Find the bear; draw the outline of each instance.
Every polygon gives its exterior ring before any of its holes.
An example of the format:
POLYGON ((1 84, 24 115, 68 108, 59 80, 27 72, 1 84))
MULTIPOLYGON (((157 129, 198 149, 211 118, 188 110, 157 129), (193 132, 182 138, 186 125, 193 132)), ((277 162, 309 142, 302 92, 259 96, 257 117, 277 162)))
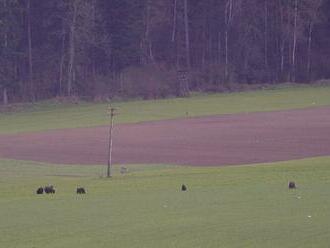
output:
POLYGON ((40 187, 36 190, 36 194, 43 194, 44 193, 44 189, 41 187, 40 187))
POLYGON ((55 194, 55 190, 53 186, 51 184, 50 186, 46 186, 44 189, 45 193, 48 194, 55 194))
POLYGON ((291 181, 288 183, 289 190, 290 189, 295 189, 296 187, 296 186, 295 182, 291 181))
POLYGON ((86 191, 83 187, 79 187, 78 189, 77 187, 76 193, 79 194, 85 194, 86 192, 86 191))

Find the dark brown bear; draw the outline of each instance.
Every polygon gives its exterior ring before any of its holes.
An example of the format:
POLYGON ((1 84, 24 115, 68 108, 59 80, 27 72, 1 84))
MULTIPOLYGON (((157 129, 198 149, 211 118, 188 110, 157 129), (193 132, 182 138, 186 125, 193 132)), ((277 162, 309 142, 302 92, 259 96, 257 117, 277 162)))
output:
POLYGON ((295 189, 296 187, 295 182, 290 181, 288 184, 289 189, 295 189))
POLYGON ((85 194, 86 192, 84 188, 80 187, 81 188, 77 188, 76 193, 79 194, 85 194))
POLYGON ((40 188, 37 189, 36 194, 43 194, 44 190, 41 186, 40 188))
POLYGON ((55 190, 53 186, 52 185, 50 186, 46 186, 44 189, 45 193, 48 194, 55 194, 55 190))

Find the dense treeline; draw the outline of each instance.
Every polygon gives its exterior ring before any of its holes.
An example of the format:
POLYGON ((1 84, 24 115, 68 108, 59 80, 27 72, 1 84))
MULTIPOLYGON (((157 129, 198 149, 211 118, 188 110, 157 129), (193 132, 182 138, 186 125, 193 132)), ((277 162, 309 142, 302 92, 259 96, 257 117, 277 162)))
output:
POLYGON ((109 97, 120 96, 142 96, 147 98, 186 94, 190 90, 208 90, 217 91, 233 85, 261 83, 298 82, 306 82, 330 77, 330 0, 134 0, 0 0, 0 89, 2 102, 25 100, 30 101, 59 96, 109 97))

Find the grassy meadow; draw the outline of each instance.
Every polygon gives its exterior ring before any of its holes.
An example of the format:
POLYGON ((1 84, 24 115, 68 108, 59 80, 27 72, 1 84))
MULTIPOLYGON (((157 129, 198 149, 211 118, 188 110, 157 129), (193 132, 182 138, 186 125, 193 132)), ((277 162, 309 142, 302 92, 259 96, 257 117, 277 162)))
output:
MULTIPOLYGON (((149 248, 175 247, 179 248, 254 247, 330 247, 330 157, 320 157, 301 160, 257 165, 226 167, 199 167, 156 165, 128 165, 129 173, 121 175, 117 165, 114 169, 114 176, 110 179, 104 178, 106 166, 54 165, 24 161, 0 160, 0 248, 92 248, 115 247, 122 248, 149 248), (35 189, 52 183, 56 188, 56 195, 35 195, 35 189), (76 195, 75 188, 83 185, 87 191, 87 195, 76 195), (295 190, 288 190, 287 185, 289 180, 295 181, 299 187, 295 190), (188 186, 188 192, 181 192, 180 188, 183 183, 188 186)), ((303 108, 330 105, 330 87, 286 87, 269 90, 227 94, 198 95, 183 99, 171 99, 152 101, 114 102, 113 106, 118 107, 120 112, 116 119, 116 123, 125 123, 207 115, 303 108)), ((76 104, 60 104, 50 101, 20 108, 14 111, 0 113, 0 134, 5 134, 63 128, 87 127, 107 124, 108 120, 106 114, 107 104, 80 103, 76 104)))
POLYGON ((330 242, 329 230, 330 226, 330 157, 326 157, 270 164, 232 167, 210 168, 180 167, 161 165, 130 165, 128 174, 120 175, 117 168, 112 179, 101 178, 106 169, 99 166, 60 166, 3 160, 0 165, 0 247, 30 248, 95 247, 160 247, 204 247, 327 247, 330 242), (38 187, 49 183, 54 184, 57 191, 55 195, 35 195, 34 190, 38 187), (76 186, 84 186, 88 191, 86 195, 75 195, 76 186), (287 185, 288 180, 294 180, 299 187, 295 190, 288 190, 287 185), (188 186, 188 192, 181 192, 180 187, 183 182, 188 186))
MULTIPOLYGON (((178 118, 249 112, 271 111, 314 107, 330 105, 330 86, 281 86, 273 89, 253 91, 249 92, 213 94, 209 95, 203 94, 198 94, 188 98, 179 98, 143 101, 113 102, 111 105, 117 108, 119 113, 116 117, 116 123, 129 123, 156 120, 173 119, 178 118)), ((39 103, 25 107, 18 106, 11 112, 0 112, 0 134, 37 131, 51 129, 86 127, 109 124, 109 119, 107 115, 107 111, 109 104, 101 103, 87 103, 81 102, 78 104, 60 104, 53 100, 51 101, 39 103)))

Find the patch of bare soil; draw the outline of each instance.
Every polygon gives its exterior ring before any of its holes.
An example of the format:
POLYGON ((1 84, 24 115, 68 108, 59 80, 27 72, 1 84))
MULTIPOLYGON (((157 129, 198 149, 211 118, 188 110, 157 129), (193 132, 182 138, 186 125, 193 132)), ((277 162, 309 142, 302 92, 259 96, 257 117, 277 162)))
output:
MULTIPOLYGON (((114 163, 118 164, 141 163, 157 163, 204 166, 209 165, 213 166, 246 164, 287 160, 318 156, 330 155, 330 107, 322 107, 320 108, 260 113, 253 113, 173 120, 135 124, 116 125, 114 129, 113 155, 114 163)), ((5 158, 67 164, 106 164, 107 154, 108 127, 99 127, 95 128, 88 128, 57 130, 38 133, 32 133, 0 136, 0 157, 5 158)))

